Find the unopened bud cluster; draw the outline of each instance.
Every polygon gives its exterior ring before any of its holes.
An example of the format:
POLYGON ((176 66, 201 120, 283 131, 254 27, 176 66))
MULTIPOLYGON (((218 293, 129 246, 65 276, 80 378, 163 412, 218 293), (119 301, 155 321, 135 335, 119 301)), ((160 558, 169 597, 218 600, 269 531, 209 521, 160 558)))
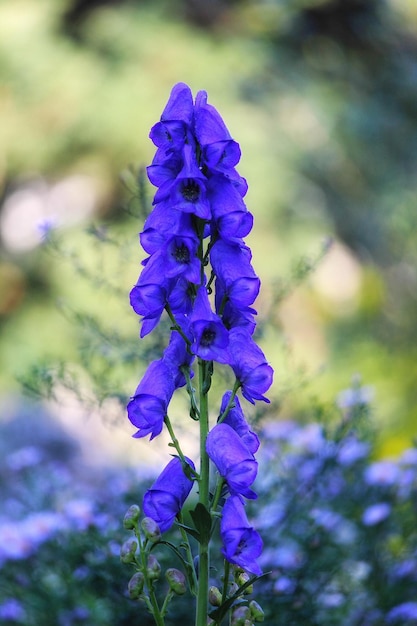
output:
MULTIPOLYGON (((150 611, 149 591, 153 589, 154 584, 161 580, 162 569, 158 560, 154 554, 149 551, 159 541, 161 534, 159 526, 152 518, 146 517, 140 520, 141 512, 139 506, 133 504, 127 511, 123 521, 124 529, 133 531, 135 536, 126 540, 121 547, 120 554, 121 561, 125 564, 133 564, 137 570, 131 578, 128 584, 128 595, 133 600, 140 600, 145 601, 150 611)), ((173 595, 182 595, 187 591, 186 577, 181 571, 175 568, 168 568, 165 573, 165 577, 168 584, 168 594, 173 595)))

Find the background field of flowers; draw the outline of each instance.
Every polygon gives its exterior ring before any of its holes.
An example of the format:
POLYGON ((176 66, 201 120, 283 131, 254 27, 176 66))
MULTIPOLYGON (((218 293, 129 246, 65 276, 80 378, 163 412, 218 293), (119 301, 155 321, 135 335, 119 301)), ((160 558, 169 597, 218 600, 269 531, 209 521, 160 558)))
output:
MULTIPOLYGON (((149 360, 159 351, 154 342, 139 345, 137 320, 128 307, 128 294, 137 277, 141 257, 137 237, 152 192, 137 174, 153 158, 148 133, 174 82, 185 81, 195 90, 206 89, 242 146, 241 172, 249 181, 248 205, 256 220, 249 242, 263 287, 259 302, 261 344, 276 372, 271 409, 251 416, 265 434, 265 474, 258 479, 265 525, 281 520, 281 530, 270 547, 272 578, 264 589, 272 611, 281 611, 284 623, 390 624, 417 618, 410 590, 415 581, 415 461, 412 446, 416 420, 417 248, 415 231, 417 144, 417 11, 412 0, 391 1, 361 0, 164 1, 128 0, 4 0, 0 6, 0 361, 1 478, 0 621, 15 623, 130 623, 137 609, 125 596, 125 575, 117 559, 124 509, 139 497, 164 455, 133 440, 122 408, 149 360), (354 613, 361 602, 367 614, 354 613), (22 389, 33 393, 22 400, 22 389), (354 408, 361 408, 358 425, 354 408)), ((183 406, 179 399, 174 412, 180 417, 183 406)), ((186 445, 191 451, 196 444, 190 437, 186 445)))

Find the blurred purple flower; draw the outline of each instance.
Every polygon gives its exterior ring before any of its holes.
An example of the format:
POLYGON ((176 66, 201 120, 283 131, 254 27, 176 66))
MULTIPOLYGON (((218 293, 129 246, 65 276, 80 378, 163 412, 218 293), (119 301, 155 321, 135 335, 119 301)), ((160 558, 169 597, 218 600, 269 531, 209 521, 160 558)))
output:
POLYGON ((399 467, 395 462, 386 460, 372 462, 365 470, 364 475, 365 482, 369 485, 376 486, 392 486, 397 483, 400 473, 399 467))
POLYGON ((382 502, 368 506, 365 510, 362 516, 362 521, 364 525, 369 526, 373 526, 378 524, 386 519, 390 515, 391 511, 391 507, 388 503, 382 502))
POLYGON ((405 602, 401 604, 396 606, 390 610, 386 616, 387 623, 390 624, 398 623, 402 626, 404 626, 404 622, 413 621, 412 623, 416 623, 417 619, 417 602, 411 601, 409 602, 405 602))
POLYGON ((7 622, 7 621, 14 622, 23 622, 26 618, 26 613, 22 605, 18 600, 14 598, 10 598, 5 600, 0 606, 0 620, 7 622))

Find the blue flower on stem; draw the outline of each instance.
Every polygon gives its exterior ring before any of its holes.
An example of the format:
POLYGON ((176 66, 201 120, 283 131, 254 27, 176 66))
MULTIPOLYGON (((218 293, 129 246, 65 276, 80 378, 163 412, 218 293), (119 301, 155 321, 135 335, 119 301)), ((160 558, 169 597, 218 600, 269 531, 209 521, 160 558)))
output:
POLYGON ((231 357, 230 364, 234 372, 237 379, 241 385, 242 394, 247 400, 253 404, 258 400, 269 403, 269 400, 263 395, 271 386, 273 379, 273 368, 268 364, 262 351, 247 331, 239 327, 231 329, 229 333, 229 350, 231 357))
POLYGON ((229 359, 227 348, 229 340, 228 337, 228 332, 220 318, 211 309, 206 287, 202 285, 198 290, 194 305, 193 311, 190 317, 191 321, 191 329, 194 339, 191 349, 197 356, 207 361, 216 361, 222 363, 227 363, 229 359))
POLYGON ((262 571, 256 560, 260 555, 262 551, 263 545, 262 539, 255 529, 249 524, 242 501, 238 496, 230 496, 224 504, 222 517, 220 525, 220 532, 223 545, 222 553, 228 562, 239 566, 248 572, 255 575, 261 575, 262 571))
POLYGON ((256 478, 258 467, 257 462, 252 454, 235 430, 227 424, 222 423, 213 427, 207 436, 206 445, 206 449, 209 456, 216 466, 220 474, 226 481, 229 489, 232 494, 244 496, 249 499, 256 499, 257 495, 250 487, 256 478))
MULTIPOLYGON (((152 518, 159 526, 161 533, 165 532, 170 529, 176 517, 181 510, 193 486, 193 480, 185 473, 182 461, 178 457, 174 457, 167 465, 150 489, 145 493, 143 501, 143 509, 146 516, 152 518)), ((190 470, 195 470, 194 464, 190 459, 186 458, 190 470)))
POLYGON ((161 433, 168 406, 175 389, 175 383, 170 366, 162 359, 158 359, 150 364, 144 376, 138 386, 134 395, 127 406, 128 417, 132 424, 139 429, 133 436, 137 438, 145 437, 150 434, 150 441, 161 433))
MULTIPOLYGON (((222 423, 229 425, 239 436, 245 445, 252 454, 256 453, 260 444, 258 436, 250 428, 244 416, 238 397, 234 396, 233 403, 222 423)), ((229 403, 232 393, 230 390, 225 392, 221 403, 220 416, 224 413, 229 403)))
MULTIPOLYGON (((257 475, 258 466, 254 456, 259 446, 259 439, 246 422, 236 391, 240 388, 244 398, 251 402, 268 401, 264 394, 272 384, 273 371, 254 339, 256 309, 252 308, 260 290, 260 281, 251 264, 251 252, 242 239, 252 230, 253 218, 244 201, 248 187, 246 181, 236 170, 241 154, 239 144, 234 140, 219 113, 207 100, 206 91, 199 91, 194 102, 190 87, 180 82, 172 90, 159 122, 152 127, 150 136, 157 149, 151 165, 147 169, 149 181, 156 187, 151 214, 147 217, 140 238, 142 247, 149 256, 142 262, 143 269, 130 295, 131 306, 142 317, 141 338, 156 328, 165 310, 172 324, 170 340, 161 359, 151 363, 128 406, 128 418, 138 429, 134 436, 153 438, 160 434, 165 423, 178 456, 173 459, 145 495, 143 505, 144 513, 158 524, 163 533, 171 527, 192 488, 192 477, 198 481, 198 505, 192 517, 197 529, 200 523, 207 529, 199 533, 199 572, 197 590, 196 624, 203 626, 208 622, 209 549, 211 516, 217 509, 224 481, 230 494, 224 505, 220 528, 224 556, 229 562, 257 575, 262 573, 257 561, 262 549, 262 540, 246 519, 243 498, 253 499, 257 497, 251 487, 257 475), (167 413, 169 403, 175 390, 186 385, 190 403, 190 416, 200 424, 200 468, 197 476, 192 461, 184 457, 167 413), (210 431, 209 391, 216 363, 230 366, 236 378, 233 392, 226 391, 222 400, 218 423, 210 431), (210 458, 221 477, 214 495, 210 494, 210 458), (198 363, 197 391, 191 386, 195 356, 198 363)), ((189 564, 194 563, 189 544, 189 564)), ((154 615, 158 613, 158 607, 153 606, 154 615)))

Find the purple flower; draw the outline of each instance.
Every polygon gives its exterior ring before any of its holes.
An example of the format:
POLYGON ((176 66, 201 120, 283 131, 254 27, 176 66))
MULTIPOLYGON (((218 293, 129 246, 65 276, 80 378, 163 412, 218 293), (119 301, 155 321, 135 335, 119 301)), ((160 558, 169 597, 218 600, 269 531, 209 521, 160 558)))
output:
POLYGON ((364 475, 365 482, 369 485, 376 486, 384 486, 389 487, 396 484, 400 475, 400 470, 397 464, 393 461, 385 460, 375 461, 366 468, 364 475))
POLYGON ((249 248, 245 245, 239 242, 226 242, 222 240, 218 240, 213 244, 210 254, 210 260, 218 282, 222 285, 227 298, 238 308, 243 308, 252 305, 259 293, 260 281, 256 275, 251 264, 251 253, 249 248))
POLYGON ((209 456, 216 466, 221 476, 225 479, 232 494, 238 494, 250 499, 256 499, 257 495, 250 487, 254 481, 257 475, 258 465, 253 455, 233 428, 227 424, 222 423, 215 426, 209 433, 206 440, 206 449, 209 456))
MULTIPOLYGON (((178 331, 172 331, 170 341, 164 352, 163 359, 170 369, 174 382, 175 389, 183 386, 187 383, 182 370, 185 366, 185 368, 189 369, 194 359, 194 357, 187 348, 187 345, 184 339, 179 333, 178 331)), ((182 318, 177 319, 182 322, 181 327, 183 332, 186 333, 187 327, 187 321, 184 315, 182 318)), ((194 374, 192 370, 190 370, 190 377, 192 378, 194 374)))
POLYGON ((0 621, 23 622, 26 618, 26 614, 24 609, 22 605, 16 598, 11 598, 4 601, 0 606, 0 621))
POLYGON ((254 404, 256 400, 261 400, 269 403, 269 401, 263 394, 268 390, 272 383, 273 379, 273 368, 268 364, 262 351, 252 338, 246 329, 239 327, 235 327, 230 330, 229 335, 229 342, 230 364, 234 372, 237 379, 241 384, 242 394, 248 401, 254 404))
POLYGON ((404 624, 404 620, 417 620, 417 602, 412 601, 406 602, 396 606, 389 611, 387 615, 387 623, 390 624, 396 623, 400 624, 404 624))
POLYGON ((229 170, 235 166, 239 162, 241 154, 239 144, 233 140, 223 120, 215 108, 211 105, 207 103, 207 93, 204 91, 199 91, 196 97, 194 124, 194 129, 196 137, 199 143, 203 148, 203 158, 205 163, 209 169, 215 169, 220 171, 229 170))
MULTIPOLYGON (((193 482, 185 473, 181 460, 175 456, 167 465, 150 489, 145 493, 143 503, 143 509, 146 516, 152 518, 158 525, 162 533, 170 529, 176 516, 180 511, 192 488, 193 482)), ((191 469, 195 469, 193 462, 187 458, 186 460, 191 469)))
POLYGON ((138 284, 134 286, 130 293, 130 303, 134 311, 139 315, 143 316, 140 335, 142 338, 152 331, 159 322, 167 302, 168 284, 164 285, 152 283, 146 284, 138 284))
POLYGON ((253 225, 253 215, 248 211, 239 191, 232 183, 232 182, 223 176, 215 176, 210 179, 207 188, 207 192, 211 207, 212 215, 218 232, 221 238, 225 240, 235 240, 247 236, 251 230, 253 225))
POLYGON ((251 265, 251 254, 249 248, 241 243, 235 243, 219 240, 213 245, 210 256, 211 264, 216 276, 216 295, 215 300, 217 312, 221 315, 226 327, 231 328, 235 326, 244 326, 251 335, 255 327, 254 316, 257 312, 249 306, 254 302, 259 292, 260 282, 251 265))
POLYGON ((211 309, 206 288, 204 285, 199 288, 195 299, 193 311, 191 317, 191 329, 194 339, 191 349, 196 355, 203 359, 208 361, 212 360, 222 363, 227 363, 229 359, 229 355, 227 348, 229 340, 228 333, 219 316, 214 313, 211 309))
POLYGON ((152 362, 149 366, 137 388, 135 394, 127 405, 128 417, 132 424, 139 429, 133 436, 137 438, 141 438, 150 434, 152 439, 161 433, 167 409, 175 388, 175 382, 170 367, 162 358, 152 362))
POLYGON ((173 88, 169 100, 161 116, 161 121, 153 126, 150 133, 150 137, 155 145, 166 152, 181 149, 184 144, 187 135, 187 131, 192 119, 193 113, 193 100, 190 88, 185 83, 178 83, 173 88))
MULTIPOLYGON (((260 444, 259 439, 256 434, 250 428, 245 418, 238 398, 235 396, 232 407, 229 410, 226 417, 222 423, 229 425, 239 436, 248 449, 252 454, 256 453, 260 444)), ((226 391, 223 397, 220 411, 220 415, 224 412, 231 397, 231 391, 226 391)))
POLYGON ((144 225, 144 229, 140 236, 140 241, 142 246, 147 253, 151 255, 161 249, 172 236, 177 235, 186 235, 196 238, 195 230, 193 226, 191 214, 181 212, 176 210, 169 206, 164 202, 156 205, 151 213, 146 220, 144 225))
POLYGON ((223 512, 220 527, 220 532, 223 545, 222 553, 227 560, 231 563, 239 566, 248 572, 255 575, 261 575, 262 571, 256 560, 262 552, 263 544, 261 537, 248 522, 243 503, 238 496, 230 496, 223 507, 223 512))
POLYGON ((391 507, 388 503, 382 502, 371 505, 365 509, 362 517, 362 521, 364 525, 369 526, 373 526, 385 520, 390 514, 391 510, 391 507))

